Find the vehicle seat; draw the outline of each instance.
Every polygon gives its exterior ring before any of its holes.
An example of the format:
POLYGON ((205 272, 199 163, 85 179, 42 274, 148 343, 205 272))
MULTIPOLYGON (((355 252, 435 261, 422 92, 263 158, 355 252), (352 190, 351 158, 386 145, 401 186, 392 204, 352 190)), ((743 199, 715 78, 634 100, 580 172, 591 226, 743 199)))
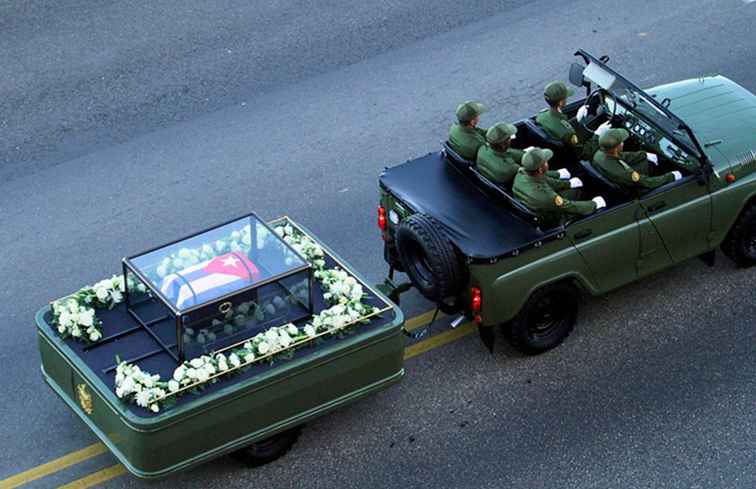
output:
POLYGON ((613 182, 608 179, 594 167, 589 161, 585 160, 580 160, 580 164, 586 172, 594 181, 599 182, 603 185, 615 192, 619 194, 627 194, 620 186, 613 182))
POLYGON ((540 221, 538 215, 534 213, 512 195, 510 191, 495 183, 479 172, 475 163, 464 158, 454 151, 447 142, 443 142, 443 151, 449 161, 471 178, 473 178, 486 190, 488 194, 504 202, 520 217, 536 227, 539 227, 540 221))
POLYGON ((565 149, 565 146, 563 142, 556 139, 547 134, 545 130, 541 127, 532 119, 525 119, 523 122, 523 128, 528 132, 529 140, 533 141, 533 143, 529 145, 545 148, 552 149, 555 153, 565 149))

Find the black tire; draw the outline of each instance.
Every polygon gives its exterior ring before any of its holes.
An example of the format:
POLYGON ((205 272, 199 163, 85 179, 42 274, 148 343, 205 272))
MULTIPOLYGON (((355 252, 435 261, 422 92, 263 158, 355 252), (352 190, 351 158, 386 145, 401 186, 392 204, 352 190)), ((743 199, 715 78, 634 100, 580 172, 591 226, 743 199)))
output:
POLYGON ((400 272, 404 272, 404 268, 399 258, 399 255, 396 249, 395 243, 392 241, 384 243, 384 258, 387 263, 394 269, 400 272))
POLYGON ((301 431, 301 427, 297 427, 277 434, 267 439, 256 442, 249 445, 232 453, 232 457, 250 467, 258 467, 271 462, 285 455, 291 448, 300 436, 301 431))
POLYGON ((578 294, 576 289, 570 285, 565 283, 546 286, 533 293, 516 317, 509 324, 508 338, 513 347, 519 351, 528 355, 540 354, 561 344, 574 328, 576 322, 578 310, 578 294))
POLYGON ((429 216, 422 214, 414 214, 402 220, 398 228, 396 236, 396 246, 403 268, 415 286, 423 296, 436 303, 443 303, 456 297, 462 284, 463 273, 459 258, 447 236, 442 231, 439 223, 429 216))
POLYGON ((756 264, 756 204, 751 204, 743 212, 731 229, 721 247, 723 253, 740 267, 749 267, 756 264))

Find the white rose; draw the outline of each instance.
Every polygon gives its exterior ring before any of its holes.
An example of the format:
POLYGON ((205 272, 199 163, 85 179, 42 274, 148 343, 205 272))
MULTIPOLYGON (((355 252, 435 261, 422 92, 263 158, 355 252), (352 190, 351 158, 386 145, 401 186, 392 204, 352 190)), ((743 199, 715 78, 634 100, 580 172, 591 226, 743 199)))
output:
POLYGON ((257 345, 257 350, 259 354, 264 355, 269 352, 270 348, 270 346, 267 342, 263 341, 257 345))
POLYGON ((217 240, 215 243, 215 248, 217 252, 221 252, 225 247, 226 246, 225 242, 221 240, 217 240))
POLYGON ((194 368, 201 368, 204 363, 202 359, 200 358, 195 358, 190 361, 190 365, 194 368))
POLYGON ((280 337, 280 342, 281 346, 285 348, 289 346, 292 342, 292 340, 290 336, 284 331, 282 331, 280 337))
POLYGON ((269 330, 265 332, 265 338, 270 341, 274 342, 278 340, 279 334, 275 329, 269 329, 269 330))
POLYGON ((255 356, 254 353, 250 352, 244 356, 244 362, 246 363, 250 363, 254 361, 255 360, 255 356))
POLYGON ((95 313, 94 309, 89 309, 79 314, 79 322, 82 326, 87 327, 91 327, 94 323, 94 317, 95 313))
POLYGON ((173 379, 177 381, 181 381, 184 376, 186 372, 186 367, 182 365, 175 369, 173 375, 173 379))
POLYGON ((173 380, 170 380, 168 383, 168 388, 170 392, 175 392, 179 390, 180 389, 180 385, 177 381, 173 380))
POLYGON ((66 330, 66 327, 61 324, 62 325, 59 325, 57 329, 60 334, 64 334, 66 330))
POLYGON ((115 391, 118 398, 122 398, 124 396, 124 392, 122 388, 120 387, 116 387, 116 391, 115 391))
POLYGON ((230 250, 233 252, 238 252, 242 250, 242 249, 238 242, 233 240, 230 246, 230 250))
POLYGON ((198 379, 200 382, 204 382, 208 380, 210 375, 208 371, 204 369, 198 369, 197 371, 198 379))
POLYGON ((299 332, 297 327, 293 324, 289 323, 286 327, 286 331, 289 335, 294 336, 296 336, 298 333, 299 332))
POLYGON ((142 391, 136 394, 136 404, 142 407, 148 407, 148 405, 150 401, 150 392, 148 391, 142 391))
POLYGON ((363 289, 361 285, 359 284, 355 284, 357 285, 354 285, 351 291, 351 298, 354 300, 358 300, 362 298, 363 294, 363 289))
POLYGON ((189 368, 186 372, 186 377, 193 380, 198 378, 198 372, 197 370, 193 368, 189 368))
POLYGON ((172 264, 174 268, 179 270, 184 268, 184 264, 183 260, 179 258, 175 258, 172 263, 172 264))
POLYGON ((229 356, 229 360, 231 364, 234 368, 240 366, 241 362, 237 354, 233 353, 229 356))
POLYGON ((203 253, 204 253, 209 256, 212 256, 214 252, 212 247, 208 244, 204 244, 201 249, 203 253))
POLYGON ((95 330, 89 334, 89 337, 90 341, 94 342, 98 341, 101 337, 101 333, 99 331, 95 330))
POLYGON ((284 228, 280 226, 278 226, 274 228, 275 233, 280 237, 283 237, 285 234, 284 228))
POLYGON ((224 358, 223 360, 219 361, 218 364, 218 369, 222 372, 224 372, 228 370, 229 369, 228 365, 225 360, 224 358))
MULTIPOLYGON (((160 278, 164 278, 166 276, 167 272, 167 269, 163 264, 159 265, 157 269, 157 273, 160 278)), ((139 287, 140 286, 137 286, 137 290, 139 287)))
POLYGON ((71 332, 72 336, 77 337, 77 338, 81 336, 81 332, 80 328, 76 325, 74 325, 71 330, 71 332))
POLYGON ((113 290, 112 292, 111 290, 111 297, 114 303, 118 303, 122 302, 123 298, 123 296, 121 292, 117 290, 113 290))
POLYGON ((307 336, 311 338, 315 337, 317 333, 315 329, 312 325, 309 324, 304 327, 304 332, 307 336))
POLYGON ((121 388, 124 394, 127 395, 134 391, 135 386, 134 381, 131 377, 126 377, 123 382, 121 386, 121 388))
POLYGON ((99 285, 95 287, 95 293, 98 300, 103 301, 108 298, 108 292, 107 288, 98 284, 99 285))
POLYGON ((159 412, 159 407, 157 403, 155 403, 151 405, 150 408, 152 412, 157 413, 159 412))

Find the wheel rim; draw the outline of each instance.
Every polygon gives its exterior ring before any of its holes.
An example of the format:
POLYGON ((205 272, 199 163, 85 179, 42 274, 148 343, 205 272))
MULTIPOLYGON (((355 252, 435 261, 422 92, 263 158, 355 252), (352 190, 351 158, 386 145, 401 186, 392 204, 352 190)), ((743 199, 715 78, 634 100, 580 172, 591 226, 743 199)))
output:
POLYGON ((529 318, 528 327, 528 334, 530 338, 536 340, 548 338, 569 322, 572 313, 570 308, 563 307, 562 301, 553 295, 549 295, 540 299, 536 304, 529 318))

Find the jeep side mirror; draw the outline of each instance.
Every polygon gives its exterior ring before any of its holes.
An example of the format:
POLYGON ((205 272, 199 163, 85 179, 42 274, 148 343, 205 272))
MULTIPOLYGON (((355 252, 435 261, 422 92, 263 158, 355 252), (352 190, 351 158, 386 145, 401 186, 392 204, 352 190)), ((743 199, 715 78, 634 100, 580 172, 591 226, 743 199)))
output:
POLYGON ((569 74, 569 80, 573 85, 578 87, 589 86, 589 83, 586 83, 583 73, 585 67, 577 63, 572 63, 570 67, 569 74))

